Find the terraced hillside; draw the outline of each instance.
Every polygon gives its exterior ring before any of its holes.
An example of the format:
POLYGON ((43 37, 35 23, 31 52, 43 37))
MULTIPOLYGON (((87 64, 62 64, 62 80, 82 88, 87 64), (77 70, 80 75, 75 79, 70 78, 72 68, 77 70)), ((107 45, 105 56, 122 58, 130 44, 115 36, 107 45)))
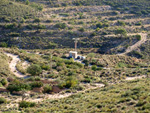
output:
POLYGON ((98 52, 107 54, 120 53, 124 52, 128 47, 133 45, 141 39, 138 33, 144 32, 148 34, 149 28, 149 6, 148 8, 149 1, 146 0, 138 1, 123 0, 118 2, 117 0, 110 1, 104 0, 99 1, 97 0, 89 0, 79 1, 81 0, 69 1, 61 0, 57 1, 49 0, 51 1, 43 0, 32 0, 28 3, 24 2, 16 2, 9 0, 1 0, 0 6, 4 10, 1 10, 1 18, 0 29, 1 37, 0 35, 1 46, 15 46, 25 49, 36 49, 34 48, 40 49, 44 48, 45 49, 52 48, 73 47, 73 43, 72 38, 80 38, 79 42, 78 47, 87 48, 100 48, 98 52), (12 13, 10 16, 7 12, 12 13), (133 36, 126 34, 134 34, 133 36), (1 42, 7 43, 5 45, 1 42), (111 37, 107 37, 108 34, 111 37), (3 8, 7 5, 8 7, 3 8), (114 36, 110 35, 117 34, 114 36))

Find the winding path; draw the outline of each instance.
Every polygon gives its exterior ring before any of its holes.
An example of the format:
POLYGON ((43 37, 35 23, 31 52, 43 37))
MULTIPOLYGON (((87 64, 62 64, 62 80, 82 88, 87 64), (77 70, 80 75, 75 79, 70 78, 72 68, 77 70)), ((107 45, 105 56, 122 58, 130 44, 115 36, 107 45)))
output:
POLYGON ((119 55, 124 55, 136 49, 141 46, 145 41, 146 43, 147 38, 147 34, 142 33, 138 33, 140 36, 141 34, 141 40, 140 40, 136 43, 133 45, 128 47, 124 53, 118 54, 119 55))
MULTIPOLYGON (((26 99, 27 101, 34 102, 38 102, 43 101, 47 99, 58 99, 65 98, 78 93, 83 93, 89 90, 90 90, 103 87, 106 85, 99 83, 95 84, 94 85, 94 86, 89 85, 91 84, 87 84, 85 85, 89 88, 85 88, 87 89, 80 91, 75 92, 77 93, 71 93, 73 92, 69 93, 62 94, 60 93, 56 94, 52 95, 53 94, 47 94, 42 97, 44 98, 30 98, 26 99)), ((5 52, 3 53, 12 58, 11 62, 9 64, 10 69, 14 74, 16 77, 21 78, 27 78, 28 76, 23 74, 18 71, 16 67, 17 63, 21 61, 18 55, 16 55, 9 53, 8 53, 5 52)), ((14 103, 9 103, 11 104, 7 105, 7 108, 11 108, 17 105, 18 107, 18 104, 16 104, 22 100, 22 98, 20 97, 14 100, 10 100, 14 103)), ((5 96, 0 95, 0 96, 5 97, 5 96)))
MULTIPOLYGON (((83 84, 86 85, 87 88, 85 90, 74 92, 76 93, 70 92, 72 93, 64 93, 52 94, 54 95, 50 94, 46 94, 40 95, 43 97, 39 98, 30 98, 26 99, 26 101, 35 102, 39 102, 49 99, 59 99, 68 97, 72 95, 74 95, 80 93, 84 93, 89 90, 100 88, 106 86, 103 84, 99 83, 95 83, 93 86, 89 84, 83 84)), ((19 72, 16 68, 16 66, 17 62, 21 61, 18 55, 14 55, 10 53, 7 53, 5 52, 6 55, 12 58, 12 60, 9 64, 9 66, 11 70, 14 74, 15 75, 17 76, 15 77, 22 78, 26 78, 27 76, 19 72)), ((10 99, 12 100, 8 99, 12 102, 7 105, 7 109, 12 108, 17 106, 18 108, 18 101, 19 103, 22 99, 23 98, 19 97, 16 99, 10 99)), ((130 80, 141 79, 143 76, 139 77, 127 77, 126 80, 130 80)), ((0 94, 1 97, 7 98, 6 95, 2 95, 0 94)))
MULTIPOLYGON (((133 45, 128 47, 125 52, 117 54, 118 55, 124 55, 136 49, 142 45, 143 43, 147 41, 147 33, 130 33, 126 34, 129 36, 134 35, 141 35, 141 40, 140 40, 136 43, 133 45)), ((104 37, 113 37, 117 35, 115 35, 107 35, 104 37)))
POLYGON ((26 78, 29 77, 23 74, 17 70, 16 66, 18 62, 22 62, 21 61, 18 55, 16 55, 9 53, 4 52, 6 55, 12 58, 11 62, 9 63, 9 67, 12 72, 13 72, 16 77, 21 78, 26 78))

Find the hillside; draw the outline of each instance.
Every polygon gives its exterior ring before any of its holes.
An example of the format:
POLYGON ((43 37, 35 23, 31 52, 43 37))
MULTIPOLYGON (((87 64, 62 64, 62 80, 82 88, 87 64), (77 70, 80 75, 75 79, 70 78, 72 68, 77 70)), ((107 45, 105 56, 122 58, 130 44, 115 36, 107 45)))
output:
POLYGON ((97 1, 98 0, 70 1, 68 2, 64 0, 54 1, 52 0, 48 1, 44 0, 40 1, 31 0, 27 5, 26 2, 17 2, 6 0, 7 1, 1 0, 0 7, 4 10, 1 10, 1 21, 0 26, 1 32, 0 41, 6 43, 9 47, 14 46, 24 49, 41 49, 60 48, 73 47, 73 43, 72 38, 80 38, 78 45, 79 48, 100 48, 98 52, 104 54, 109 54, 120 53, 124 52, 128 47, 133 45, 140 40, 139 33, 144 32, 148 34, 149 28, 149 9, 148 4, 150 4, 147 0, 138 1, 122 0, 118 2, 118 0, 109 1, 105 0, 97 1), (131 33, 133 35, 127 35, 131 33))
POLYGON ((96 113, 100 112, 121 113, 131 113, 135 112, 140 113, 149 113, 150 109, 149 87, 150 73, 150 31, 150 0, 0 0, 0 112, 10 113, 56 113, 96 113), (70 54, 72 52, 77 50, 77 58, 70 54), (75 39, 78 39, 77 48, 76 50, 74 49, 75 43, 75 39))
POLYGON ((36 13, 36 10, 33 8, 24 4, 17 2, 12 1, 14 0, 10 1, 12 0, 1 0, 0 3, 0 10, 1 8, 0 12, 0 16, 1 22, 5 22, 4 21, 9 23, 10 22, 14 22, 20 20, 22 18, 27 18, 34 17, 36 13))
MULTIPOLYGON (((79 95, 83 93, 81 96, 87 95, 91 96, 95 93, 95 97, 100 94, 103 97, 106 92, 107 91, 109 95, 109 90, 104 90, 114 85, 115 88, 120 88, 120 84, 124 84, 123 88, 127 87, 126 82, 128 80, 140 79, 142 78, 149 77, 150 72, 149 69, 149 65, 147 61, 123 55, 101 55, 98 53, 91 53, 89 49, 82 49, 79 51, 81 55, 87 56, 86 60, 81 60, 77 61, 72 59, 67 59, 69 50, 63 49, 36 50, 22 50, 15 48, 0 48, 1 52, 0 56, 2 60, 0 60, 0 65, 1 63, 0 69, 1 73, 0 84, 1 84, 0 91, 0 96, 1 96, 0 100, 2 101, 2 106, 0 106, 0 111, 4 112, 5 111, 11 111, 13 108, 16 112, 25 110, 25 112, 29 112, 28 109, 23 109, 20 105, 21 100, 24 93, 25 92, 30 95, 30 97, 23 99, 28 102, 30 101, 34 106, 39 108, 41 112, 53 112, 50 110, 60 111, 56 108, 45 108, 41 107, 38 103, 45 102, 41 104, 47 107, 48 104, 45 104, 46 100, 50 98, 50 101, 55 100, 59 102, 58 106, 62 104, 61 101, 65 100, 64 99, 72 101, 71 98, 77 98, 71 95, 79 95), (102 87, 106 87, 101 90, 93 90, 94 92, 90 91, 93 89, 97 89, 102 87), (40 68, 40 72, 34 73, 37 69, 36 67, 40 68), (1 98, 5 98, 5 102, 1 100, 1 98), (90 52, 87 54, 87 50, 90 52), (104 94, 101 92, 104 91, 104 94)), ((144 84, 148 82, 141 82, 138 84, 144 84)), ((78 102, 76 107, 81 106, 78 102)), ((122 100, 122 96, 117 102, 122 100)), ((66 110, 71 110, 67 106, 66 110)), ((62 107, 62 112, 66 109, 62 107)), ((27 106, 23 104, 23 108, 24 107, 27 106)), ((86 109, 86 106, 82 106, 85 108, 86 109)), ((120 110, 119 108, 115 111, 120 110)), ((118 93, 121 95, 123 93, 118 93)), ((99 101, 98 99, 95 103, 99 101)), ((76 106, 72 104, 71 106, 76 106)))
POLYGON ((69 112, 77 113, 81 113, 85 112, 87 113, 106 112, 111 112, 115 113, 122 112, 139 112, 143 113, 145 112, 149 112, 150 108, 149 99, 149 86, 148 88, 149 83, 149 79, 142 79, 144 80, 139 80, 131 81, 106 87, 105 88, 88 91, 85 93, 80 93, 76 95, 73 95, 68 98, 66 98, 58 100, 47 100, 44 102, 39 103, 36 107, 32 108, 27 108, 22 111, 30 113, 35 112, 43 112, 47 113, 52 112, 60 112, 71 113, 69 112))

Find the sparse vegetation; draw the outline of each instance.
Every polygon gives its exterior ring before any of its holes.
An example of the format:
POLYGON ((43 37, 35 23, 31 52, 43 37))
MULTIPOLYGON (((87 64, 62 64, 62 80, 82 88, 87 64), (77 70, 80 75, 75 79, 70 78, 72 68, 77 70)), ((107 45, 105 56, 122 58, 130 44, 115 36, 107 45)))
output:
POLYGON ((118 113, 127 112, 142 112, 146 113, 150 111, 149 98, 149 76, 150 72, 149 65, 150 52, 149 41, 150 36, 149 32, 150 28, 149 23, 150 1, 146 0, 95 0, 69 0, 71 1, 62 0, 0 0, 0 72, 0 112, 27 112, 29 113, 40 112, 44 113, 49 112, 87 112, 85 113, 108 112, 118 113), (69 51, 74 51, 74 43, 73 38, 80 38, 77 45, 78 59, 69 58, 69 51))

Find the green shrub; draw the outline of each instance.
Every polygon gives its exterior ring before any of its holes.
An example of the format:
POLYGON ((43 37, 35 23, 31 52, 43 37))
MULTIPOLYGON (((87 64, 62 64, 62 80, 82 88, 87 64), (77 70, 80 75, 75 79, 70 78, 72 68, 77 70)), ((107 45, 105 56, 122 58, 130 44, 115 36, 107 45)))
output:
POLYGON ((6 79, 2 79, 1 82, 4 87, 8 82, 6 79))
POLYGON ((39 18, 35 18, 33 22, 35 23, 39 23, 40 21, 40 19, 39 18))
POLYGON ((147 101, 137 101, 139 102, 135 105, 138 107, 142 106, 147 103, 145 102, 147 101))
POLYGON ((38 10, 42 11, 43 9, 43 5, 42 4, 38 4, 34 2, 33 2, 29 5, 32 7, 37 9, 38 10))
POLYGON ((139 40, 141 40, 141 35, 136 35, 136 38, 139 40))
POLYGON ((48 65, 43 64, 41 67, 43 70, 49 70, 50 68, 50 66, 48 65))
POLYGON ((27 68, 27 72, 32 75, 35 76, 35 75, 39 75, 42 71, 41 67, 39 65, 35 64, 32 65, 27 68))
POLYGON ((76 86, 78 84, 78 80, 73 77, 68 77, 70 78, 66 79, 66 83, 65 87, 68 88, 72 88, 76 86))
POLYGON ((26 0, 25 4, 28 5, 29 5, 30 1, 29 3, 29 0, 26 0))
POLYGON ((17 24, 15 23, 11 24, 6 24, 4 27, 7 29, 12 29, 16 28, 17 24))
POLYGON ((122 21, 118 21, 118 24, 121 26, 125 26, 126 25, 125 22, 122 21))
POLYGON ((61 80, 61 84, 60 82, 58 86, 61 88, 73 88, 77 86, 78 85, 78 81, 74 76, 73 78, 72 76, 68 78, 64 81, 62 82, 61 80))
POLYGON ((35 82, 30 83, 30 86, 33 88, 38 87, 39 88, 43 86, 43 83, 39 81, 35 81, 35 82))
POLYGON ((5 98, 1 97, 0 98, 0 104, 7 103, 7 100, 5 98))
POLYGON ((23 18, 21 18, 21 23, 25 23, 25 19, 23 18))
POLYGON ((126 36, 127 35, 127 31, 124 29, 120 28, 116 30, 115 29, 115 34, 117 35, 121 34, 119 35, 122 35, 126 36))
POLYGON ((137 26, 141 26, 143 24, 140 22, 134 24, 137 26))
POLYGON ((39 29, 46 29, 46 26, 44 25, 39 24, 37 27, 39 29))
POLYGON ((127 64, 123 63, 124 62, 119 62, 117 65, 117 67, 121 68, 126 67, 127 67, 127 64))
POLYGON ((0 42, 0 47, 7 47, 7 43, 5 42, 0 42))
POLYGON ((85 77, 82 81, 82 82, 89 83, 91 82, 91 79, 89 77, 85 77))
POLYGON ((100 22, 96 24, 97 29, 98 28, 102 28, 103 25, 104 24, 100 22))
POLYGON ((29 90, 31 89, 30 85, 28 84, 23 83, 19 82, 17 83, 12 83, 8 85, 7 90, 9 90, 11 92, 16 91, 29 90))
POLYGON ((90 68, 94 71, 98 70, 97 69, 97 66, 95 65, 94 65, 90 68))
POLYGON ((64 23, 58 23, 54 26, 57 28, 63 29, 67 27, 68 26, 64 23))
POLYGON ((86 30, 84 28, 80 28, 78 29, 80 32, 84 32, 86 30))
POLYGON ((47 85, 44 86, 44 93, 50 93, 52 90, 52 86, 51 86, 47 84, 47 85))
POLYGON ((94 32, 90 35, 92 36, 96 36, 97 35, 96 32, 94 32))
POLYGON ((21 108, 34 107, 36 104, 33 102, 21 101, 19 104, 20 109, 21 108))

